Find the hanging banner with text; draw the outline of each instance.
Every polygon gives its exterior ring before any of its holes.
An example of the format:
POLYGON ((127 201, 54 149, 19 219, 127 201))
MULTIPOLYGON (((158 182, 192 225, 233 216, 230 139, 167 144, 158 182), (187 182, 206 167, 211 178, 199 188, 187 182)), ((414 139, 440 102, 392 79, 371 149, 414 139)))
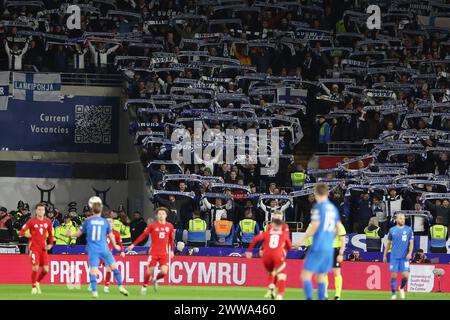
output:
MULTIPOLYGON (((210 286, 224 285, 239 286, 266 286, 267 275, 264 269, 261 259, 257 258, 248 259, 244 258, 224 257, 175 256, 171 263, 169 277, 160 281, 163 284, 177 285, 210 286)), ((344 290, 373 290, 390 291, 390 275, 388 264, 364 262, 343 262, 342 267, 342 272, 345 278, 344 290)), ((43 284, 77 284, 86 285, 89 280, 89 268, 86 255, 50 255, 50 274, 44 279, 43 284)), ((30 257, 26 255, 13 255, 5 254, 0 256, 0 263, 3 271, 0 275, 0 284, 29 284, 29 275, 31 264, 30 257)), ((147 255, 134 255, 123 258, 116 256, 117 264, 126 285, 138 285, 142 283, 146 271, 147 255)), ((301 288, 301 284, 299 276, 303 266, 303 260, 289 260, 286 268, 287 276, 287 288, 301 288)), ((446 277, 450 274, 450 265, 438 265, 446 272, 441 283, 441 291, 450 292, 450 281, 446 281, 446 277)), ((102 285, 106 270, 101 268, 97 278, 102 285)), ((329 276, 329 289, 334 289, 334 277, 329 276)), ((433 282, 428 282, 425 288, 436 291, 433 282)), ((417 282, 415 277, 412 283, 417 282)), ((415 276, 419 275, 416 270, 415 276)), ((156 267, 155 272, 159 272, 156 267)))
POLYGON ((117 153, 118 149, 119 119, 119 97, 100 97, 76 96, 72 98, 67 97, 61 102, 24 101, 10 98, 7 110, 0 112, 0 126, 5 134, 0 134, 0 148, 17 151, 45 151, 68 152, 117 153))

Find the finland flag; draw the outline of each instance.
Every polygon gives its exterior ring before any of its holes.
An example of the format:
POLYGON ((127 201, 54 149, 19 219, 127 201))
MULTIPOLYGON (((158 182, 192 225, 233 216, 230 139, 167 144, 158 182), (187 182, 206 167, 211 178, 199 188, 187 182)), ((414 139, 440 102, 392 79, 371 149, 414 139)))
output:
POLYGON ((59 73, 23 73, 13 72, 13 98, 16 99, 30 101, 51 101, 60 102, 61 90, 61 77, 59 73))
POLYGON ((304 89, 296 89, 287 87, 285 88, 277 88, 277 102, 280 103, 294 103, 295 100, 299 99, 302 103, 306 102, 308 90, 304 89))

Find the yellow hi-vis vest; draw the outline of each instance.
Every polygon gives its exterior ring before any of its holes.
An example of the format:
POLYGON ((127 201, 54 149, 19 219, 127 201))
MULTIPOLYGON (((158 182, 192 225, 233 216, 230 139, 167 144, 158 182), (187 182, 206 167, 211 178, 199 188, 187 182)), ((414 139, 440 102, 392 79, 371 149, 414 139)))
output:
POLYGON ((54 232, 55 244, 58 245, 68 245, 75 244, 76 242, 76 238, 74 237, 68 237, 67 235, 67 231, 69 230, 73 233, 77 232, 77 228, 72 224, 74 223, 71 222, 67 224, 63 224, 56 228, 55 228, 54 232))
POLYGON ((430 229, 430 235, 431 237, 430 242, 430 246, 433 247, 445 247, 446 245, 447 234, 448 230, 446 226, 440 225, 433 225, 430 229))
POLYGON ((124 230, 125 226, 119 219, 114 219, 113 222, 113 229, 120 233, 122 237, 123 232, 124 234, 123 228, 124 230))
POLYGON ((366 238, 377 239, 379 239, 380 238, 378 234, 378 232, 380 229, 380 227, 377 228, 371 231, 368 230, 368 228, 367 226, 364 230, 364 232, 366 236, 366 238))
POLYGON ((131 235, 130 226, 123 224, 123 227, 120 233, 121 238, 123 239, 127 239, 131 238, 131 235))
POLYGON ((292 185, 295 186, 302 186, 304 185, 306 176, 304 172, 293 172, 295 173, 291 173, 291 177, 292 185))
MULTIPOLYGON (((308 249, 312 244, 313 239, 312 237, 308 237, 305 241, 305 245, 308 249)), ((307 232, 310 229, 311 225, 312 224, 309 224, 306 230, 307 232)))
POLYGON ((341 246, 341 241, 340 237, 344 236, 346 235, 346 231, 344 226, 341 224, 339 224, 338 231, 335 237, 333 244, 333 248, 340 248, 341 246))
POLYGON ((255 231, 256 221, 255 221, 251 219, 244 219, 239 222, 239 225, 242 233, 254 233, 255 231))
POLYGON ((205 231, 206 231, 207 228, 206 223, 203 219, 199 218, 197 218, 189 220, 189 226, 188 231, 194 232, 205 231))

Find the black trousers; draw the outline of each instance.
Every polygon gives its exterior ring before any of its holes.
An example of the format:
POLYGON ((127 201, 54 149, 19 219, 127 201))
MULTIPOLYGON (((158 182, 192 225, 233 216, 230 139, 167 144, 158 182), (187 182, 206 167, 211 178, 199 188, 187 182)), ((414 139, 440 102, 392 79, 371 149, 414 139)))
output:
POLYGON ((445 247, 430 247, 430 253, 447 253, 447 248, 445 247))

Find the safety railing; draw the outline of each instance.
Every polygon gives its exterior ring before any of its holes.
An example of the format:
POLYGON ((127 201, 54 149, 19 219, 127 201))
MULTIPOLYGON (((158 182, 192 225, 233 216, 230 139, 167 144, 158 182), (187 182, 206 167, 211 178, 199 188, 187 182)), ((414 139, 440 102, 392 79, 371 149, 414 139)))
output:
POLYGON ((337 141, 332 141, 334 142, 329 142, 327 145, 327 152, 321 152, 322 154, 335 155, 361 155, 368 152, 369 151, 366 145, 363 144, 363 142, 338 141, 337 141))

